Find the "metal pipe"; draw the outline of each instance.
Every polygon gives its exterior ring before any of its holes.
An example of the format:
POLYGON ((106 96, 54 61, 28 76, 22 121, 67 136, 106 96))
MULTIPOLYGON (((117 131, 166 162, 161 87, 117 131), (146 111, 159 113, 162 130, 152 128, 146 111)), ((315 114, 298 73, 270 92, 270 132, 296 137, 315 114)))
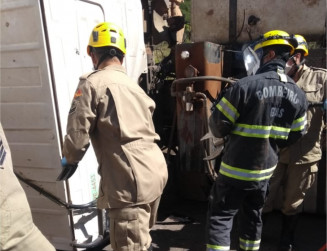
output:
MULTIPOLYGON (((195 95, 195 97, 200 99, 203 103, 204 107, 203 105, 205 119, 204 120, 204 135, 208 132, 209 132, 208 118, 207 101, 207 97, 204 93, 200 92, 196 92, 195 95)), ((213 166, 211 160, 205 160, 206 162, 209 174, 209 178, 212 180, 210 181, 214 181, 216 177, 216 174, 213 166)), ((203 142, 204 154, 206 158, 208 155, 207 148, 210 152, 210 147, 206 141, 203 142)))
POLYGON ((174 80, 172 83, 171 88, 171 96, 176 96, 176 90, 175 92, 176 86, 176 85, 186 83, 192 82, 211 81, 221 81, 226 82, 232 84, 236 82, 235 80, 230 79, 222 77, 212 76, 200 76, 198 77, 182 78, 174 80))
POLYGON ((88 203, 84 204, 77 205, 75 204, 67 203, 62 200, 49 192, 45 190, 39 186, 35 184, 29 180, 25 178, 16 172, 14 172, 18 179, 22 181, 40 193, 55 203, 62 207, 64 207, 69 210, 74 209, 83 209, 91 207, 95 208, 96 206, 96 200, 94 200, 88 203))
POLYGON ((206 81, 210 80, 219 81, 227 82, 232 84, 236 82, 237 81, 228 78, 213 76, 198 76, 198 77, 180 78, 173 81, 177 84, 182 83, 186 83, 192 81, 206 81))

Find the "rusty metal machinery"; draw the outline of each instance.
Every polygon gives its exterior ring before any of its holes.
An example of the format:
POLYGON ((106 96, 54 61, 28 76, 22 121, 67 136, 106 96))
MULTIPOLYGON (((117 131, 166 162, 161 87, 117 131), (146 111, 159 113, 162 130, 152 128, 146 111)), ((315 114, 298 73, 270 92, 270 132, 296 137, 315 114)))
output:
POLYGON ((213 100, 217 97, 221 90, 223 83, 233 82, 233 81, 222 77, 223 66, 222 47, 223 46, 209 42, 200 42, 194 43, 176 45, 175 55, 176 79, 171 86, 171 95, 176 98, 176 126, 177 130, 176 135, 178 139, 178 160, 177 185, 180 195, 185 198, 197 200, 206 200, 212 183, 215 177, 215 159, 204 160, 214 149, 214 145, 209 140, 201 141, 201 138, 209 132, 208 123, 209 113, 213 100))

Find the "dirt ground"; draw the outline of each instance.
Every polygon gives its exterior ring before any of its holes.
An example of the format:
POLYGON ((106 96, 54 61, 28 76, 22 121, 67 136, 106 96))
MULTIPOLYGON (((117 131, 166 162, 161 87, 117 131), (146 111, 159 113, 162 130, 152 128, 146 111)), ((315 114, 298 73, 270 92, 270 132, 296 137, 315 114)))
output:
MULTIPOLYGON (((207 210, 207 203, 182 200, 176 203, 168 205, 163 204, 162 208, 159 211, 159 215, 158 220, 152 231, 153 242, 154 250, 167 251, 205 251, 205 221, 207 210)), ((327 249, 319 250, 326 242, 326 215, 302 214, 296 232, 296 240, 298 247, 298 251, 324 251, 327 249)), ((281 229, 281 216, 280 212, 276 211, 269 215, 263 230, 261 245, 261 251, 278 251, 278 246, 281 229)), ((237 229, 235 225, 231 234, 232 243, 231 248, 232 251, 237 250, 238 241, 237 229)))
MULTIPOLYGON (((205 251, 205 221, 207 210, 207 202, 202 202, 182 199, 175 197, 167 197, 163 196, 161 203, 157 221, 151 232, 154 251, 205 251)), ((326 215, 302 214, 296 232, 296 240, 298 247, 298 251, 326 251, 326 249, 321 249, 326 242, 326 215)), ((263 230, 263 231, 260 251, 278 251, 278 246, 281 229, 281 215, 279 211, 275 211, 269 215, 263 230)), ((231 247, 231 251, 236 251, 238 246, 238 238, 236 225, 234 226, 231 235, 232 242, 231 247)), ((112 251, 109 245, 106 250, 112 251)), ((234 222, 238 222, 235 218, 234 222)))
MULTIPOLYGON (((203 201, 186 199, 177 194, 176 181, 169 180, 164 192, 159 209, 157 222, 151 232, 153 248, 154 251, 205 251, 205 223, 207 211, 207 202, 203 201)), ((327 251, 327 249, 322 247, 326 244, 326 214, 314 214, 302 213, 297 227, 296 236, 297 251, 327 251)), ((268 217, 263 229, 260 251, 278 251, 278 245, 280 237, 282 214, 278 211, 274 211, 268 217)), ((235 224, 231 233, 231 251, 236 251, 238 247, 238 237, 237 228, 235 224)), ((112 251, 109 245, 106 250, 112 251)), ((326 202, 326 197, 320 200, 326 202)), ((237 223, 237 218, 235 218, 233 223, 237 223)), ((200 190, 195 188, 194 191, 200 190)), ((174 169, 169 169, 170 172, 174 169)), ((187 186, 186 190, 190 189, 187 186)))

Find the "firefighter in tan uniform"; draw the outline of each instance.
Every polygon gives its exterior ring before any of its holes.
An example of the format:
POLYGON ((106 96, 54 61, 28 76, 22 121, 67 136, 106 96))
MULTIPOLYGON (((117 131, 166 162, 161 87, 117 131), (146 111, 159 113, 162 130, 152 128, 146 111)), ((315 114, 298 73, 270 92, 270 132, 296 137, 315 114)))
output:
MULTIPOLYGON (((281 250, 291 251, 296 250, 294 243, 294 233, 300 210, 307 191, 315 182, 318 169, 318 163, 322 156, 321 146, 320 145, 321 133, 324 126, 324 112, 321 106, 310 106, 307 112, 307 134, 294 144, 281 150, 277 167, 270 182, 269 194, 264 209, 265 213, 272 211, 275 197, 281 185, 283 188, 283 198, 281 210, 283 214, 283 226, 281 238, 281 250)), ((304 57, 308 55, 308 46, 303 36, 299 35, 295 35, 298 42, 298 46, 288 63, 288 75, 292 77, 296 83, 305 93, 309 103, 323 102, 326 100, 327 70, 325 69, 310 67, 304 64, 304 57)))
POLYGON ((0 250, 3 251, 9 250, 16 251, 34 251, 38 250, 47 251, 55 251, 55 249, 40 231, 34 223, 29 205, 24 191, 14 173, 13 168, 10 149, 7 142, 1 123, 0 124, 0 250))
POLYGON ((151 242, 150 229, 154 225, 160 198, 167 181, 168 176, 166 162, 163 154, 156 142, 160 139, 155 130, 152 118, 155 107, 154 101, 150 99, 140 86, 128 77, 122 65, 123 59, 126 52, 126 42, 122 30, 113 23, 100 23, 92 31, 87 49, 88 54, 91 58, 96 70, 91 73, 81 77, 71 107, 68 118, 67 131, 64 142, 63 153, 67 162, 66 168, 74 167, 83 157, 91 140, 99 165, 98 171, 101 177, 98 201, 98 207, 102 209, 109 208, 110 230, 110 238, 112 247, 115 251, 142 250, 151 250, 151 242))

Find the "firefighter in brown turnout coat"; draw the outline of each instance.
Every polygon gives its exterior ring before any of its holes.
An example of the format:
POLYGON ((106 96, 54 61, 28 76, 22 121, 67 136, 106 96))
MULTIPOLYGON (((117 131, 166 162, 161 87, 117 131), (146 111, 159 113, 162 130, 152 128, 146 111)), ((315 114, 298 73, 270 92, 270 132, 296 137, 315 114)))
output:
POLYGON ((76 168, 78 163, 83 157, 91 140, 99 165, 99 173, 101 177, 99 191, 98 208, 109 208, 110 230, 110 239, 112 248, 116 251, 143 250, 151 250, 151 243, 150 228, 154 225, 160 198, 167 181, 167 168, 164 156, 157 144, 159 137, 154 128, 152 117, 155 107, 154 101, 148 97, 141 87, 127 76, 122 64, 126 49, 126 42, 123 32, 117 25, 110 23, 100 23, 92 31, 87 49, 96 70, 81 77, 70 109, 63 151, 65 168, 76 168))

